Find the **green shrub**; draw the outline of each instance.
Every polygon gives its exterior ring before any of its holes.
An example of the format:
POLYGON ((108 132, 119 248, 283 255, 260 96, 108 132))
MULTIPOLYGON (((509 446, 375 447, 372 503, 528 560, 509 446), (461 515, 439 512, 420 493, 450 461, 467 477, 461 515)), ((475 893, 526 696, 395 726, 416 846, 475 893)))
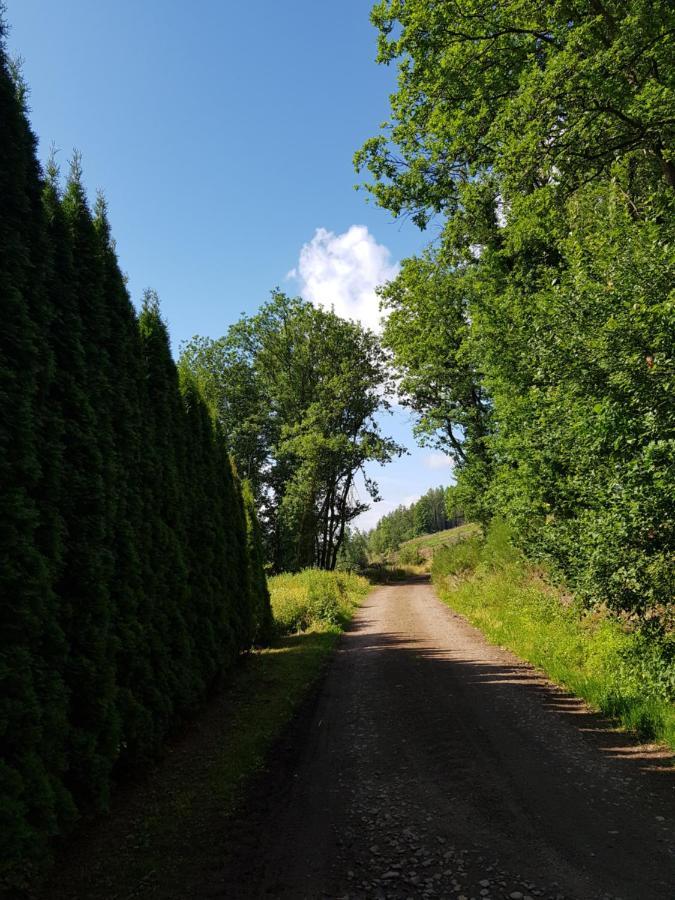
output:
POLYGON ((465 540, 441 548, 435 552, 432 564, 432 577, 434 581, 449 576, 456 576, 475 571, 481 559, 482 538, 478 535, 473 535, 465 540))
POLYGON ((412 565, 413 566, 420 565, 425 560, 421 554, 418 546, 405 544, 401 546, 401 547, 397 555, 398 563, 404 566, 412 565))
POLYGON ((366 533, 358 530, 347 528, 345 532, 344 538, 339 550, 336 563, 336 568, 341 571, 362 573, 368 566, 368 542, 366 533))
POLYGON ((269 580, 272 610, 276 626, 280 632, 287 633, 315 629, 331 629, 339 626, 347 620, 360 600, 367 594, 370 588, 366 579, 349 572, 332 572, 316 569, 306 569, 299 573, 276 575, 269 580))

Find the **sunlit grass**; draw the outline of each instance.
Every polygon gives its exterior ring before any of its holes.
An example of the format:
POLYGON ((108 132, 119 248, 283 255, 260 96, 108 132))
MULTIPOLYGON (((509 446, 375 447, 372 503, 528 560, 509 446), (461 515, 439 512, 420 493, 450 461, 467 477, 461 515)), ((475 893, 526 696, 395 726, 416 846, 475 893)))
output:
POLYGON ((421 535, 403 543, 396 552, 391 555, 390 565, 404 568, 411 574, 429 573, 432 557, 439 549, 459 543, 479 533, 479 527, 472 522, 449 529, 431 534, 421 535))
POLYGON ((452 544, 464 539, 470 535, 478 533, 479 528, 476 524, 470 523, 458 526, 431 534, 420 535, 410 540, 403 543, 400 547, 414 547, 436 549, 439 547, 452 544))
POLYGON ((644 738, 662 741, 675 748, 675 637, 649 637, 602 611, 586 611, 552 586, 509 545, 506 533, 497 527, 485 542, 476 537, 436 552, 431 575, 440 598, 479 628, 493 642, 507 648, 544 671, 550 678, 644 738))
POLYGON ((370 585, 366 579, 353 573, 343 572, 329 572, 316 569, 307 569, 299 573, 278 575, 269 579, 272 610, 277 629, 280 633, 289 633, 313 629, 323 630, 344 625, 350 618, 354 609, 370 590, 370 585))

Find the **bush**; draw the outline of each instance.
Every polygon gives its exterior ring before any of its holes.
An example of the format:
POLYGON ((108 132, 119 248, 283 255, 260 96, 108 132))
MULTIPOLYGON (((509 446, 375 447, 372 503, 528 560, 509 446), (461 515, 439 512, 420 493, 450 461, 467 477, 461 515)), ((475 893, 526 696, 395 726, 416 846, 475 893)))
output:
POLYGON ((448 546, 444 546, 435 552, 432 564, 432 579, 436 581, 449 576, 457 576, 472 572, 476 569, 481 559, 482 539, 478 534, 448 546))
POLYGON ((272 610, 277 630, 283 633, 302 631, 310 629, 329 629, 339 626, 347 621, 358 603, 368 592, 370 588, 366 579, 354 574, 345 572, 332 572, 316 569, 307 569, 299 573, 274 576, 269 582, 272 610))
POLYGON ((339 550, 336 565, 337 570, 344 571, 362 573, 368 566, 368 543, 366 534, 356 529, 352 530, 348 528, 346 530, 344 538, 339 550))
POLYGON ((400 549, 397 556, 398 564, 405 566, 414 566, 421 565, 424 561, 424 559, 420 552, 419 547, 414 545, 404 544, 400 549))

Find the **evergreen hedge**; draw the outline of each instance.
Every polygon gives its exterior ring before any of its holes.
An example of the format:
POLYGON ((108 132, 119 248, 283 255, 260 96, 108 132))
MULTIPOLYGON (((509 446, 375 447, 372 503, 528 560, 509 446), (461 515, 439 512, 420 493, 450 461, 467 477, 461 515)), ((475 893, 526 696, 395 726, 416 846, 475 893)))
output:
POLYGON ((169 731, 192 713, 240 652, 269 633, 271 618, 258 529, 249 490, 239 484, 220 432, 190 375, 176 370, 156 296, 148 291, 139 317, 131 304, 117 260, 103 201, 89 208, 77 157, 63 192, 53 163, 43 176, 24 106, 22 89, 0 48, 0 295, 3 316, 0 334, 0 740, 0 892, 20 892, 48 860, 54 837, 66 835, 78 819, 106 808, 113 781, 121 771, 151 760, 169 731))

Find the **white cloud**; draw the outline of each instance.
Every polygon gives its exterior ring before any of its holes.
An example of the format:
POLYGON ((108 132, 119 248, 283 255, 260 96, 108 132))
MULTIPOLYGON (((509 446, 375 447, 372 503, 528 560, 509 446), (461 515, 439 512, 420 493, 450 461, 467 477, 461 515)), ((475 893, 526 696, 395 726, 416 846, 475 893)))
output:
POLYGON ((439 470, 453 467, 452 459, 448 455, 438 452, 436 453, 431 453, 424 458, 424 465, 428 468, 434 470, 439 470))
POLYGON ((289 276, 299 281, 301 295, 316 306, 334 310, 339 316, 360 321, 365 326, 375 330, 379 329, 379 300, 375 292, 376 287, 394 278, 400 269, 398 263, 391 261, 391 254, 387 247, 376 242, 366 226, 352 225, 346 232, 338 235, 324 228, 317 228, 313 238, 301 248, 298 266, 289 272, 289 276))

